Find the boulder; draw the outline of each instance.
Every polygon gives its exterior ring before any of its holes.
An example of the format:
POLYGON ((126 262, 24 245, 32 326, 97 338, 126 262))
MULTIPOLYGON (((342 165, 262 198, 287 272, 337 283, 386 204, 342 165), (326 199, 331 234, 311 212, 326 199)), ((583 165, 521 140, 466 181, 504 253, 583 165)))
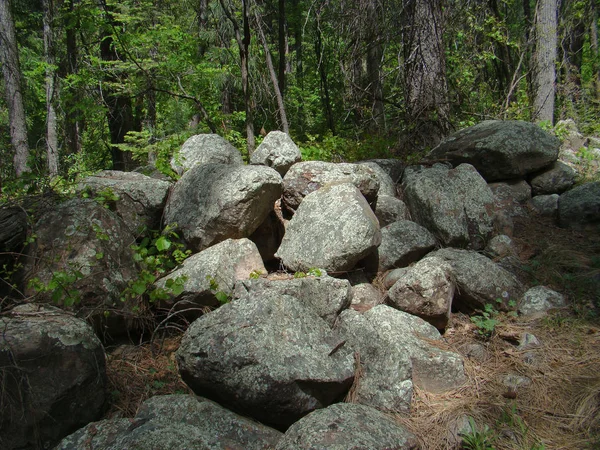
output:
POLYGON ((363 165, 372 169, 374 172, 379 182, 380 186, 378 192, 378 196, 383 195, 394 197, 397 195, 396 184, 392 179, 386 170, 381 167, 378 163, 371 161, 365 161, 357 163, 358 164, 363 165))
POLYGON ((352 286, 352 295, 351 308, 357 311, 362 312, 366 311, 384 302, 383 296, 379 290, 369 283, 360 283, 352 286))
POLYGON ((287 209, 295 211, 306 196, 328 183, 352 183, 359 189, 369 203, 375 202, 379 189, 379 181, 375 171, 364 165, 345 163, 333 163, 318 161, 306 161, 294 164, 286 174, 283 180, 283 202, 287 209))
POLYGON ((278 450, 318 449, 337 450, 357 449, 382 450, 415 450, 420 448, 415 436, 390 417, 379 411, 364 405, 349 403, 338 403, 311 413, 291 426, 274 449, 278 450))
POLYGON ((541 195, 560 194, 573 186, 576 180, 577 172, 570 166, 560 161, 555 161, 552 165, 545 169, 541 172, 534 174, 530 180, 533 195, 541 195))
POLYGON ((362 374, 353 387, 352 396, 355 402, 367 405, 381 410, 398 411, 409 411, 413 388, 413 383, 420 388, 430 392, 441 392, 460 387, 465 381, 465 377, 462 358, 458 354, 443 350, 432 344, 431 341, 441 341, 441 336, 434 327, 418 317, 397 310, 385 305, 379 305, 362 314, 352 310, 346 310, 340 316, 337 327, 341 334, 355 350, 359 352, 362 374))
POLYGON ((496 182, 488 184, 494 196, 494 205, 496 213, 501 213, 506 214, 510 217, 520 217, 528 215, 525 206, 532 196, 532 190, 530 185, 524 180, 508 180, 510 181, 496 182))
POLYGON ((586 144, 586 138, 580 133, 574 119, 565 119, 557 122, 554 128, 555 133, 561 136, 561 150, 571 149, 572 150, 577 151, 586 144))
POLYGON ((482 249, 493 231, 492 217, 493 213, 493 195, 485 181, 470 164, 462 164, 455 169, 450 169, 440 165, 427 169, 406 172, 403 180, 404 198, 410 210, 413 220, 428 229, 438 240, 443 246, 466 247, 477 249, 482 249))
POLYGON ((86 178, 80 183, 78 190, 82 191, 87 195, 100 201, 114 211, 121 217, 132 233, 141 234, 145 229, 155 230, 159 229, 162 215, 171 183, 146 176, 140 173, 106 170, 86 178))
POLYGON ((383 279, 383 283, 385 288, 389 290, 404 274, 406 274, 409 268, 397 268, 399 269, 394 269, 386 273, 383 279))
POLYGON ((399 183, 402 177, 403 172, 405 168, 405 164, 402 160, 398 159, 386 158, 388 159, 381 158, 376 159, 372 159, 363 161, 364 162, 371 162, 375 163, 381 167, 391 178, 394 184, 399 183))
POLYGON ((212 399, 227 407, 265 423, 286 428, 313 410, 327 406, 343 397, 351 386, 354 376, 354 360, 352 351, 315 312, 305 307, 294 297, 267 292, 251 293, 197 319, 186 331, 176 354, 179 370, 183 380, 198 394, 212 399))
POLYGON ((593 228, 598 228, 600 225, 600 182, 593 182, 581 185, 561 195, 558 202, 558 209, 559 225, 563 227, 580 229, 593 228))
POLYGON ((248 166, 217 164, 203 164, 192 168, 184 174, 175 186, 165 208, 165 223, 177 223, 185 240, 194 251, 199 251, 229 238, 236 239, 250 236, 264 221, 273 209, 274 203, 281 195, 281 177, 274 169, 261 166, 248 166))
POLYGON ((225 450, 262 450, 273 449, 282 437, 283 433, 236 414, 207 399, 190 395, 165 395, 152 397, 143 403, 134 418, 124 418, 110 419, 92 423, 63 439, 54 450, 79 450, 89 448, 107 450, 120 450, 127 449, 134 450, 161 449, 185 450, 190 449, 225 450))
POLYGON ((257 248, 248 238, 238 239, 228 239, 196 254, 186 259, 179 268, 156 282, 156 287, 165 288, 169 280, 176 280, 181 277, 185 279, 183 286, 183 292, 175 297, 160 303, 163 308, 179 311, 191 308, 197 308, 197 314, 187 314, 186 317, 199 317, 203 306, 216 306, 220 304, 219 296, 232 297, 235 283, 240 280, 247 280, 252 273, 259 274, 266 274, 266 270, 257 248))
POLYGON ((457 289, 453 303, 458 309, 467 311, 484 309, 486 304, 491 304, 494 308, 504 311, 514 310, 523 292, 523 287, 515 276, 485 256, 473 251, 445 248, 432 253, 428 256, 436 256, 448 262, 452 268, 452 273, 457 289))
POLYGON ((433 235, 425 228, 414 222, 404 220, 391 223, 381 229, 381 244, 378 249, 379 259, 379 270, 382 271, 400 267, 405 267, 418 260, 431 251, 436 245, 436 241, 433 235))
POLYGON ((99 418, 102 414, 105 401, 107 384, 104 349, 91 328, 84 321, 53 307, 29 304, 17 306, 0 318, 1 337, 0 342, 0 377, 2 384, 0 395, 0 449, 50 448, 60 439, 82 426, 99 418))
POLYGON ((121 296, 130 281, 137 279, 138 269, 131 246, 136 240, 122 219, 93 200, 76 198, 58 205, 51 211, 43 215, 34 227, 37 238, 31 248, 31 255, 26 269, 27 295, 36 295, 38 301, 51 301, 76 312, 79 317, 85 318, 93 324, 98 333, 116 336, 128 333, 127 322, 135 320, 141 315, 135 312, 140 305, 121 301, 121 296))
POLYGON ((410 213, 405 203, 400 199, 386 195, 382 195, 378 197, 374 212, 378 220, 381 227, 383 227, 400 220, 410 220, 410 213))
POLYGON ((287 295, 295 298, 304 306, 310 309, 332 326, 340 313, 350 305, 352 294, 350 283, 346 280, 337 279, 326 275, 318 276, 309 275, 301 278, 276 279, 272 280, 265 278, 241 280, 235 285, 234 298, 242 298, 251 293, 258 295, 264 292, 275 295, 287 295))
POLYGON ((485 255, 492 259, 501 259, 507 257, 514 256, 517 254, 514 243, 510 237, 506 235, 497 235, 488 242, 484 251, 485 255))
POLYGON ((560 141, 554 136, 532 123, 521 121, 511 121, 489 120, 461 130, 447 138, 429 153, 428 158, 433 160, 442 159, 450 162, 454 165, 465 163, 472 164, 487 181, 493 181, 520 177, 539 170, 551 164, 557 159, 560 145, 560 141))
POLYGON ((406 271, 391 288, 388 293, 388 301, 391 306, 408 313, 420 317, 437 328, 442 329, 446 328, 449 320, 453 297, 456 289, 452 274, 452 267, 443 259, 436 257, 426 257, 410 267, 406 271))
POLYGON ((236 148, 223 138, 216 134, 198 134, 187 139, 178 153, 171 160, 171 166, 175 172, 181 175, 186 171, 197 165, 208 164, 214 164, 243 165, 243 160, 242 155, 236 148))
POLYGON ((301 161, 302 157, 298 147, 286 133, 279 131, 271 131, 264 139, 261 143, 250 156, 250 164, 257 165, 262 165, 274 168, 283 178, 292 165, 301 161))
POLYGON ((377 219, 360 191, 351 183, 329 185, 307 195, 288 224, 283 240, 276 254, 287 268, 293 271, 307 271, 313 267, 323 268, 328 272, 346 271, 351 269, 362 259, 374 251, 381 242, 381 235, 377 219))
POLYGON ((534 212, 542 216, 556 218, 558 214, 558 204, 560 196, 557 194, 553 194, 549 195, 540 195, 536 196, 531 199, 530 204, 534 212))
POLYGON ((539 317, 544 315, 548 311, 552 309, 561 308, 567 306, 563 295, 545 286, 535 286, 524 293, 519 305, 519 313, 522 315, 539 317))
POLYGON ((23 290, 22 281, 22 270, 19 269, 22 261, 29 227, 27 214, 21 207, 8 207, 4 208, 0 208, 0 277, 4 281, 0 283, 0 298, 7 299, 13 294, 23 290))

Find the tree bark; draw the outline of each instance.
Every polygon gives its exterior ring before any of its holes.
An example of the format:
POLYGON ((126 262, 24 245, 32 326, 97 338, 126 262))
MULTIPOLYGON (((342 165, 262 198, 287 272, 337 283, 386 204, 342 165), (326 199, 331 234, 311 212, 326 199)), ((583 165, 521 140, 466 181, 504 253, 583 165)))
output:
POLYGON ((383 46, 380 27, 379 13, 377 9, 377 0, 369 0, 367 9, 369 29, 366 34, 367 38, 366 40, 367 52, 366 60, 368 84, 368 91, 370 94, 372 116, 375 126, 373 131, 378 131, 384 128, 385 122, 383 95, 383 84, 381 74, 381 68, 383 53, 383 46))
POLYGON ((209 0, 198 0, 197 9, 198 21, 199 39, 198 52, 200 57, 203 57, 208 47, 208 43, 205 38, 204 34, 206 30, 208 22, 208 8, 209 0))
POLYGON ((557 54, 557 0, 538 0, 535 21, 535 49, 533 57, 533 106, 532 119, 537 122, 548 121, 553 125, 554 119, 554 108, 556 72, 555 65, 557 54))
MULTIPOLYGON (((66 92, 63 88, 62 94, 65 107, 65 122, 64 126, 65 140, 65 151, 69 154, 78 154, 81 150, 81 143, 82 121, 78 103, 79 93, 75 90, 66 92)), ((65 32, 66 60, 66 66, 63 70, 63 76, 76 75, 78 72, 78 59, 77 32, 79 29, 79 22, 74 7, 74 0, 65 0, 66 19, 65 32)))
POLYGON ((287 48, 285 10, 285 0, 278 0, 278 49, 279 53, 278 70, 278 80, 279 90, 282 96, 284 95, 286 85, 285 81, 286 65, 286 54, 287 48))
POLYGON ((44 48, 46 63, 46 110, 47 114, 46 123, 46 138, 47 160, 48 172, 51 178, 58 175, 58 147, 57 116, 55 104, 58 98, 58 82, 56 73, 55 58, 54 33, 53 25, 54 13, 54 4, 53 0, 43 0, 44 15, 43 21, 44 48))
POLYGON ((317 20, 316 25, 316 30, 315 49, 322 90, 323 90, 323 101, 325 109, 326 120, 328 128, 329 128, 334 136, 336 134, 335 123, 329 90, 329 86, 326 67, 325 68, 324 54, 322 42, 322 36, 319 22, 317 20))
POLYGON ((15 28, 11 10, 10 0, 0 0, 0 61, 2 65, 5 87, 5 95, 8 109, 11 143, 14 149, 14 167, 17 177, 30 170, 28 165, 29 149, 27 134, 26 118, 21 87, 21 76, 18 51, 15 28))

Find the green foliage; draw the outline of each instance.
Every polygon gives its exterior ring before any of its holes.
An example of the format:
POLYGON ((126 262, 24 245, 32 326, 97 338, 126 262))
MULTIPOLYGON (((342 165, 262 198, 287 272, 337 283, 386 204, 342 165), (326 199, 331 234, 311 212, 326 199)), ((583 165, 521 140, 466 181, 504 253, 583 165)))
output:
POLYGON ((221 304, 225 304, 231 301, 231 295, 221 290, 219 284, 214 276, 208 275, 206 277, 207 281, 208 279, 210 289, 214 293, 215 297, 221 304))
POLYGON ((53 272, 50 279, 47 283, 42 282, 37 276, 29 280, 28 287, 39 293, 45 293, 50 294, 51 301, 58 305, 62 305, 68 307, 78 304, 81 300, 81 294, 74 286, 76 282, 84 278, 84 275, 81 271, 74 268, 67 269, 69 270, 55 271, 53 272))
POLYGON ((477 426, 473 418, 469 417, 470 432, 462 435, 462 447, 466 450, 495 450, 494 443, 496 439, 494 431, 487 425, 485 425, 481 428, 477 426))
POLYGON ((308 276, 316 277, 320 277, 323 275, 323 271, 320 269, 315 267, 311 267, 307 272, 298 271, 294 273, 294 278, 298 279, 300 278, 304 278, 308 276))
POLYGON ((500 323, 498 319, 498 312, 492 304, 486 304, 483 311, 481 311, 479 315, 472 316, 470 319, 474 323, 478 330, 479 335, 486 338, 491 338, 495 330, 496 326, 500 323))
POLYGON ((258 279, 263 275, 263 271, 261 270, 255 270, 251 272, 249 276, 250 279, 258 279))

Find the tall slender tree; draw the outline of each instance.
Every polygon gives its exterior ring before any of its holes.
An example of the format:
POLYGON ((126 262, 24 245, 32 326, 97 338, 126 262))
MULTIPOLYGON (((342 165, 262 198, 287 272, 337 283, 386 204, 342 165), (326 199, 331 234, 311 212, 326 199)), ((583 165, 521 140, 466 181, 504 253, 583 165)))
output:
POLYGON ((555 85, 556 75, 555 67, 557 55, 557 0, 538 0, 536 9, 535 22, 535 46, 533 58, 533 109, 532 118, 537 122, 547 121, 553 124, 554 120, 555 85))
POLYGON ((56 67, 54 29, 54 4, 53 0, 43 0, 43 8, 44 12, 43 23, 44 49, 46 65, 46 148, 48 172, 51 177, 58 175, 58 122, 56 109, 56 105, 58 101, 58 80, 56 67))

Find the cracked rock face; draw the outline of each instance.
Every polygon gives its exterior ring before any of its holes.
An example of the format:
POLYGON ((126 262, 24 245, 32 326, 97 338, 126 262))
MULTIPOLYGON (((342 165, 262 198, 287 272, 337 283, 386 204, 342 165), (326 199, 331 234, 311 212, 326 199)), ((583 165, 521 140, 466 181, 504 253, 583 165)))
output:
POLYGON ((213 163, 233 165, 243 165, 243 159, 240 152, 235 147, 222 137, 216 134, 200 134, 191 137, 184 143, 178 154, 173 157, 171 161, 171 166, 175 172, 181 175, 186 171, 197 165, 209 164, 213 163))

